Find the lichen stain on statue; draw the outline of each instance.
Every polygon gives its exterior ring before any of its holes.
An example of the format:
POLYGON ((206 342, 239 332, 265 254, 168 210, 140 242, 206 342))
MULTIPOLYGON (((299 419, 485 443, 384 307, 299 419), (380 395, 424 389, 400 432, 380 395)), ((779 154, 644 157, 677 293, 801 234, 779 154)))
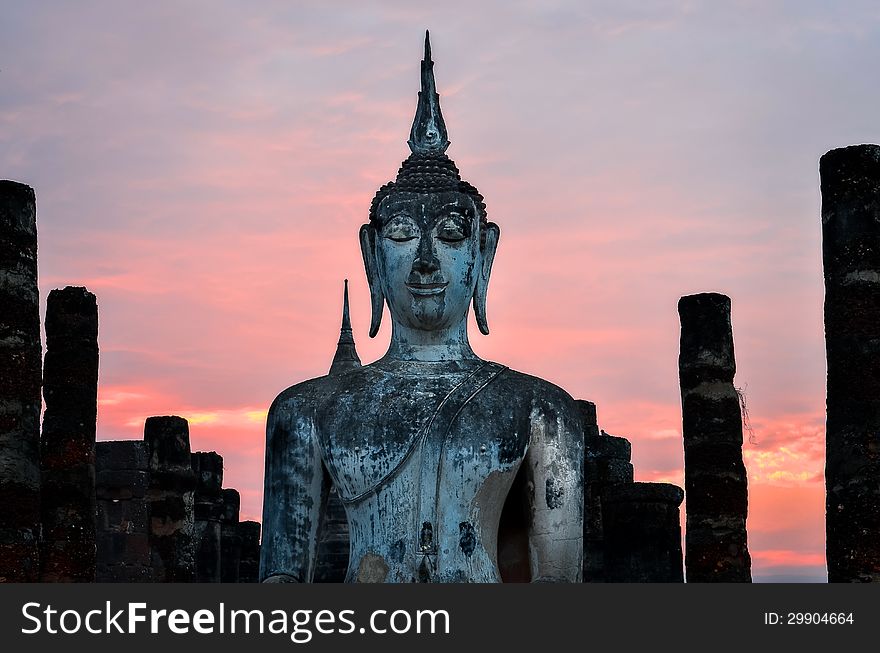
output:
POLYGON ((360 243, 371 295, 371 338, 377 334, 386 303, 393 323, 389 351, 377 361, 362 367, 355 351, 346 308, 337 356, 329 375, 292 385, 275 399, 268 416, 261 577, 266 582, 311 582, 315 567, 318 538, 329 489, 335 487, 349 522, 350 558, 346 582, 500 582, 498 532, 503 509, 520 513, 528 547, 528 576, 534 581, 579 582, 582 564, 584 440, 580 412, 570 395, 552 384, 476 357, 468 341, 467 318, 471 304, 481 333, 489 334, 485 301, 500 228, 487 219, 486 205, 476 188, 461 179, 457 167, 445 153, 449 143, 435 87, 429 40, 426 36, 418 105, 408 144, 411 150, 394 181, 380 187, 370 207, 369 222, 360 228, 360 243))

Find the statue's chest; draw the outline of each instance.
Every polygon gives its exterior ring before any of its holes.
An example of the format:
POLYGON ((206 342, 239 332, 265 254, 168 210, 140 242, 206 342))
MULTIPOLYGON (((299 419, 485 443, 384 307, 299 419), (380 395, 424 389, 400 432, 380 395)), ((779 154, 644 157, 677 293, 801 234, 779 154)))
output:
POLYGON ((459 478, 477 489, 481 479, 519 465, 529 443, 528 421, 518 418, 517 406, 491 392, 491 383, 504 369, 499 366, 470 375, 460 374, 436 378, 400 379, 365 390, 340 393, 318 413, 317 428, 323 456, 343 499, 348 503, 362 500, 398 481, 414 485, 424 496, 420 501, 424 511, 435 501, 434 493, 443 483, 443 477, 459 478))

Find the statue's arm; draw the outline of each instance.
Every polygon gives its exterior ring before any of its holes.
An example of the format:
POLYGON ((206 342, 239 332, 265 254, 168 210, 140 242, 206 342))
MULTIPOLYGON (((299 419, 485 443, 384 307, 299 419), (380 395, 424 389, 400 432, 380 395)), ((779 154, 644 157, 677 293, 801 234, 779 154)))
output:
POLYGON ((268 413, 263 508, 263 533, 261 550, 260 577, 263 582, 311 582, 314 569, 318 535, 329 486, 323 467, 312 415, 298 398, 281 395, 273 404, 268 413))
POLYGON ((529 520, 528 527, 529 559, 532 582, 580 582, 582 577, 583 535, 583 473, 584 445, 582 425, 573 401, 566 394, 561 407, 533 411, 530 444, 524 461, 529 520))

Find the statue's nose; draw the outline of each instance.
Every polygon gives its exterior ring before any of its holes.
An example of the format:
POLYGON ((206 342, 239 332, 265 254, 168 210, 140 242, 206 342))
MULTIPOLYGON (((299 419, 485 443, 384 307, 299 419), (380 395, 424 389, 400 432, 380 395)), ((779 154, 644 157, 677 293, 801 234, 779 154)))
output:
POLYGON ((412 271, 422 274, 432 274, 440 269, 440 264, 433 250, 432 238, 423 236, 420 240, 416 258, 413 263, 412 271))

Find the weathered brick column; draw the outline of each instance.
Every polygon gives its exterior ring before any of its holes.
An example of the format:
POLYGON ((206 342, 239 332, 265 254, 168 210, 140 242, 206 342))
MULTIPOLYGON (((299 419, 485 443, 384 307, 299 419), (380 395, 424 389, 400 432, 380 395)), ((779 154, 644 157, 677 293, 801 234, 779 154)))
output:
POLYGON ((42 480, 41 497, 42 532, 40 580, 44 582, 93 582, 95 578, 96 550, 95 438, 96 434, 98 364, 98 319, 96 297, 82 287, 68 287, 51 291, 47 301, 46 322, 46 347, 43 390, 45 405, 40 451, 42 480))
POLYGON ((149 453, 145 441, 120 441, 98 442, 96 446, 97 550, 97 564, 96 581, 101 582, 152 582, 153 575, 149 536, 149 508, 146 497, 150 486, 149 453))
POLYGON ((188 424, 184 418, 174 416, 148 417, 145 424, 144 436, 150 455, 149 462, 151 478, 148 499, 150 514, 150 541, 155 582, 193 582, 195 577, 194 526, 194 502, 195 476, 192 470, 188 424))
POLYGON ((584 567, 583 578, 584 582, 605 582, 605 544, 603 503, 605 490, 618 484, 632 484, 634 472, 631 460, 631 444, 627 439, 606 434, 598 428, 595 405, 590 401, 577 400, 584 423, 585 438, 584 533, 584 567))
POLYGON ((37 581, 39 572, 38 547, 40 512, 39 425, 41 406, 41 342, 37 277, 37 239, 35 197, 33 189, 26 185, 10 181, 0 181, 0 582, 18 582, 37 581))
POLYGON ((880 145, 860 145, 829 151, 820 160, 825 298, 824 308, 827 363, 826 484, 826 556, 829 582, 880 581, 880 403, 880 145))
POLYGON ((238 530, 240 507, 240 496, 238 490, 228 488, 221 491, 221 495, 223 507, 223 513, 221 521, 221 582, 228 583, 239 583, 239 575, 242 541, 238 530))
POLYGON ((260 533, 261 527, 260 523, 253 521, 246 521, 238 523, 238 530, 241 541, 241 553, 240 568, 238 582, 245 583, 259 583, 260 540, 260 533))
POLYGON ((201 582, 221 582, 221 521, 223 514, 223 505, 221 494, 223 471, 223 458, 215 452, 194 452, 192 456, 192 465, 197 482, 194 498, 194 528, 196 567, 196 581, 201 582))
POLYGON ((635 482, 610 486, 604 489, 602 500, 605 554, 604 559, 604 581, 611 582, 683 582, 683 572, 679 507, 684 497, 683 489, 671 484, 635 482))
POLYGON ((603 564, 603 549, 601 503, 598 490, 596 480, 590 473, 591 444, 599 437, 600 432, 598 427, 596 407, 594 403, 586 400, 576 400, 583 422, 585 442, 584 491, 583 556, 583 582, 595 582, 601 579, 603 564))
POLYGON ((746 522, 748 497, 746 472, 742 456, 742 422, 739 398, 733 384, 735 361, 730 313, 731 305, 728 296, 715 293, 705 293, 680 298, 678 306, 681 323, 681 341, 679 367, 682 402, 686 504, 686 545, 685 560, 688 582, 751 582, 751 561, 747 546, 746 522))

